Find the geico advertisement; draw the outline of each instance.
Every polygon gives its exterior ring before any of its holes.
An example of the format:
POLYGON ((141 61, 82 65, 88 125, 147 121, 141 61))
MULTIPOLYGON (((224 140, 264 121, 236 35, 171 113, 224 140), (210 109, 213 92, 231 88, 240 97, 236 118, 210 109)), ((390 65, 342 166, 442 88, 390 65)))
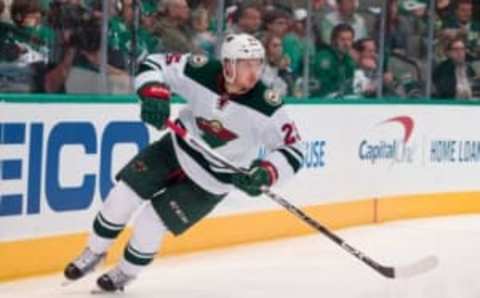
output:
MULTIPOLYGON (((403 194, 474 190, 478 188, 477 176, 480 169, 480 135, 476 132, 475 115, 479 111, 477 107, 429 106, 325 105, 288 105, 288 110, 300 130, 305 151, 303 170, 286 185, 274 189, 296 205, 302 206, 344 200, 364 199, 373 197, 403 194)), ((90 228, 92 219, 114 183, 115 173, 139 150, 159 137, 159 133, 147 127, 138 120, 139 108, 133 104, 2 104, 0 123, 0 240, 8 240, 47 235, 84 231, 90 228)), ((267 198, 248 198, 236 190, 213 212, 213 216, 280 208, 267 198)), ((259 157, 266 155, 263 149, 259 149, 259 157)), ((173 114, 182 106, 174 105, 173 114)))

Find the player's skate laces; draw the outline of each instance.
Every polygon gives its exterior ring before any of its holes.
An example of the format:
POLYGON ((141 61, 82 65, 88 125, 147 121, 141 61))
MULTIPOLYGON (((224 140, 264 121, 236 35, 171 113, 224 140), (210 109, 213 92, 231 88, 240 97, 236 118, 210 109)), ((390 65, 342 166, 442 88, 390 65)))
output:
POLYGON ((97 280, 97 284, 101 290, 109 292, 113 292, 118 290, 123 291, 126 284, 132 281, 136 276, 128 275, 119 268, 117 267, 100 276, 97 280))
POLYGON ((88 248, 86 248, 79 257, 78 257, 73 261, 67 265, 64 271, 65 277, 70 280, 76 280, 82 277, 88 273, 94 270, 97 265, 103 260, 106 254, 105 253, 101 254, 97 254, 92 251, 88 248))

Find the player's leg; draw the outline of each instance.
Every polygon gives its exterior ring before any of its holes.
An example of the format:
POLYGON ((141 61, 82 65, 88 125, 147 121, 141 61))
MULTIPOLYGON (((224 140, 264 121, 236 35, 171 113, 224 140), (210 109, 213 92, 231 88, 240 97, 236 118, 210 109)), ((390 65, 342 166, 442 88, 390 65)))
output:
POLYGON ((152 261, 167 230, 177 235, 181 234, 209 213, 221 200, 223 196, 214 195, 205 191, 195 184, 179 169, 176 173, 176 181, 168 186, 163 193, 156 194, 138 216, 134 224, 134 233, 125 251, 121 262, 111 270, 100 277, 97 281, 98 286, 105 291, 110 291, 123 290, 124 286, 138 275, 144 267, 152 261))
POLYGON ((167 135, 157 142, 152 144, 144 149, 131 160, 120 172, 117 176, 119 183, 112 190, 99 213, 95 219, 87 247, 79 257, 66 266, 65 273, 66 279, 75 280, 82 277, 87 273, 92 271, 95 267, 103 258, 106 252, 116 238, 123 229, 133 214, 145 200, 149 200, 160 190, 165 187, 171 172, 179 166, 171 162, 173 151, 171 143, 171 137, 167 135))
POLYGON ((160 244, 166 233, 167 229, 154 209, 152 205, 148 203, 137 216, 134 222, 133 229, 133 233, 126 247, 122 258, 118 265, 98 278, 97 283, 102 290, 109 291, 123 290, 124 286, 138 275, 146 266, 152 262, 159 249, 160 244))
POLYGON ((105 256, 107 251, 113 242, 126 225, 133 213, 144 201, 125 183, 120 181, 110 192, 104 204, 94 220, 93 227, 86 247, 83 251, 80 256, 67 265, 64 272, 67 279, 74 280, 81 278, 86 274, 94 270, 97 265, 102 261, 105 256))

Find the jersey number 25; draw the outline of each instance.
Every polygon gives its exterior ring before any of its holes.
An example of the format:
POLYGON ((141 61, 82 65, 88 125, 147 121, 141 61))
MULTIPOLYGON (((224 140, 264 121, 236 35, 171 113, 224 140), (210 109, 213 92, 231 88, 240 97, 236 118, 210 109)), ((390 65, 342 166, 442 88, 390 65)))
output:
POLYGON ((290 145, 296 143, 296 142, 301 140, 301 139, 295 124, 293 123, 287 123, 282 126, 282 131, 284 134, 284 142, 286 145, 290 145))

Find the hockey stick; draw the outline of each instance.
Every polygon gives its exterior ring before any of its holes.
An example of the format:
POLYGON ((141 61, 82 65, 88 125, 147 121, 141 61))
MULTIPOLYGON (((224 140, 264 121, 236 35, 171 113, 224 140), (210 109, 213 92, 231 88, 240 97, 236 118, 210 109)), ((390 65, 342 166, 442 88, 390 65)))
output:
MULTIPOLYGON (((409 278, 429 271, 435 268, 438 264, 438 258, 432 255, 423 258, 411 264, 400 266, 386 266, 379 263, 355 248, 337 235, 321 224, 290 203, 284 198, 267 188, 263 188, 261 192, 283 207, 288 211, 327 237, 341 247, 346 251, 379 273, 386 278, 409 278)), ((234 165, 229 161, 214 151, 206 144, 202 141, 190 136, 186 130, 167 119, 166 124, 168 128, 185 141, 203 152, 226 167, 238 173, 248 174, 247 170, 238 167, 234 165)))

